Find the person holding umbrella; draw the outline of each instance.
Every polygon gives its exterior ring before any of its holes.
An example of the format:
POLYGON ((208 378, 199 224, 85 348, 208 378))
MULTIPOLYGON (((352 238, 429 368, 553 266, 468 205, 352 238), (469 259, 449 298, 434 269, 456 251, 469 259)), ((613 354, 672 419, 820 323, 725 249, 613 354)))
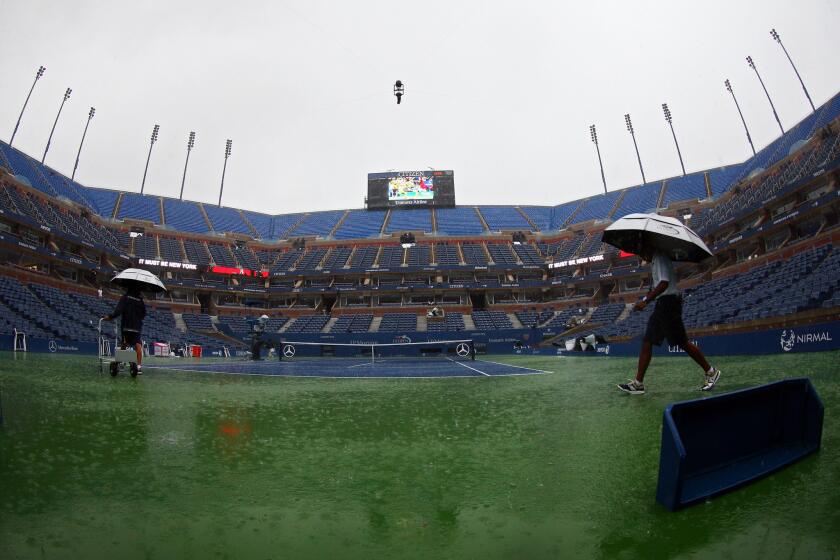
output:
POLYGON ((620 249, 638 254, 651 265, 652 289, 632 308, 636 311, 644 310, 651 301, 656 303, 644 334, 635 378, 626 383, 618 384, 618 389, 631 394, 645 394, 644 377, 651 360, 653 344, 660 345, 667 337, 669 344, 681 347, 704 371, 704 381, 699 390, 708 391, 715 386, 721 374, 720 370, 711 366, 700 349, 688 340, 682 317, 682 298, 678 288, 674 260, 699 262, 712 254, 697 235, 678 220, 653 214, 631 214, 617 221, 605 230, 602 239, 620 249))
POLYGON ((145 304, 142 295, 142 291, 165 291, 163 284, 154 274, 144 270, 129 268, 112 279, 112 283, 123 287, 126 291, 111 314, 102 317, 103 320, 110 321, 121 316, 121 345, 123 349, 133 347, 136 352, 137 375, 142 374, 142 342, 141 338, 142 324, 146 314, 145 304))

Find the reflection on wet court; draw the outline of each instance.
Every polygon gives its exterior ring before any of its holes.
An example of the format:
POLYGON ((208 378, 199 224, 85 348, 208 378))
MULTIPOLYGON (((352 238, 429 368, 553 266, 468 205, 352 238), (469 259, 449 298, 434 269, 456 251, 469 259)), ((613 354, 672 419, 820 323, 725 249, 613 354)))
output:
POLYGON ((836 353, 720 359, 728 373, 726 391, 789 376, 809 375, 825 399, 826 419, 822 451, 749 487, 675 514, 654 503, 662 410, 667 403, 695 397, 695 383, 687 358, 661 360, 651 368, 651 385, 643 398, 623 398, 612 389, 633 367, 633 359, 489 357, 492 361, 545 374, 401 379, 333 379, 211 373, 221 365, 203 362, 201 368, 145 369, 142 377, 99 375, 94 359, 0 354, 0 386, 5 423, 0 432, 0 558, 131 558, 164 557, 507 558, 603 557, 704 556, 774 555, 798 558, 830 558, 840 553, 836 532, 840 524, 838 425, 832 412, 837 405, 836 353))

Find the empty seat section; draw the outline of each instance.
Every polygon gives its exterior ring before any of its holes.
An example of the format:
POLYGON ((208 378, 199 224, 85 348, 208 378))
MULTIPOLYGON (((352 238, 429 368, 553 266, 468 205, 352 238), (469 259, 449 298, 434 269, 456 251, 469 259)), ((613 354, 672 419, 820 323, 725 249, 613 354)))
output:
POLYGON ((203 207, 212 225, 213 230, 219 232, 232 232, 252 235, 251 230, 243 220, 241 215, 238 210, 232 208, 215 206, 206 203, 203 207))
POLYGON ((274 237, 273 232, 273 218, 268 215, 250 211, 243 210, 243 214, 248 221, 256 230, 257 234, 257 238, 264 239, 270 239, 274 237))
POLYGON ((328 270, 343 268, 347 261, 351 253, 352 249, 348 247, 334 247, 327 256, 323 264, 323 268, 328 270))
POLYGON ((681 177, 670 179, 666 182, 666 191, 662 203, 663 207, 667 207, 671 202, 700 199, 704 199, 707 197, 705 179, 705 175, 702 171, 681 177))
POLYGON ((579 223, 591 220, 600 220, 608 218, 615 203, 622 191, 612 191, 608 193, 588 198, 583 201, 580 209, 575 215, 573 219, 573 223, 579 223))
POLYGON ((183 262, 184 258, 180 242, 178 239, 163 237, 159 238, 160 255, 161 259, 173 262, 183 262))
POLYGON ((91 201, 95 211, 101 216, 107 219, 111 219, 119 196, 119 192, 105 189, 91 188, 86 188, 86 198, 91 201))
POLYGON ((208 227, 205 219, 196 203, 164 198, 164 210, 167 226, 180 231, 196 233, 204 233, 208 231, 208 227))
POLYGON ((460 260, 456 246, 447 244, 437 244, 434 246, 435 258, 436 263, 440 266, 453 265, 460 265, 460 260))
POLYGON ((462 243, 461 247, 465 263, 480 266, 485 265, 489 262, 487 256, 481 244, 467 243, 462 243))
POLYGON ((161 224, 160 211, 160 201, 159 197, 132 193, 123 193, 117 218, 122 219, 128 218, 133 219, 150 221, 156 224, 161 224))
POLYGON ((458 312, 445 312, 443 320, 437 320, 427 321, 427 332, 442 332, 465 331, 465 325, 462 314, 458 312))
POLYGON ((272 219, 272 233, 271 238, 276 239, 288 239, 291 235, 290 231, 306 216, 302 213, 298 213, 294 214, 286 214, 274 216, 272 219))
POLYGON ((491 231, 515 230, 530 231, 532 228, 528 222, 519 212, 515 207, 507 206, 482 206, 478 208, 491 231))
POLYGON ((217 266, 232 267, 237 267, 236 262, 230 249, 230 246, 213 243, 208 243, 207 245, 213 260, 217 266))
POLYGON ((439 208, 435 210, 436 215, 437 231, 442 234, 451 235, 469 235, 480 234, 484 232, 484 228, 480 220, 473 207, 456 207, 454 208, 439 208))
POLYGON ((378 236, 380 232, 386 213, 384 210, 368 210, 358 209, 350 211, 345 219, 336 231, 334 235, 336 239, 361 239, 378 236))
POLYGON ((303 255, 306 250, 300 249, 291 249, 291 250, 281 253, 278 257, 275 263, 270 269, 270 273, 285 272, 294 267, 296 263, 303 255))
POLYGON ((540 266, 544 263, 544 259, 538 252, 534 245, 526 243, 527 244, 511 245, 514 251, 525 266, 540 266))
POLYGON ((511 266, 516 265, 517 261, 513 253, 511 252, 510 245, 506 243, 498 244, 500 243, 490 243, 486 245, 491 257, 491 260, 498 265, 507 265, 511 266))
POLYGON ((379 248, 376 246, 365 246, 361 247, 357 247, 350 260, 350 267, 358 269, 367 269, 372 267, 375 261, 379 248))
POLYGON ((378 331, 381 332, 392 332, 401 333, 417 331, 417 316, 412 313, 387 313, 383 315, 378 331))
POLYGON ((208 265, 210 262, 210 258, 207 250, 205 247, 204 243, 188 239, 184 239, 183 242, 187 258, 190 263, 198 265, 208 265))
POLYGON ((336 211, 329 211, 309 213, 304 220, 291 230, 288 234, 290 236, 319 236, 321 237, 328 236, 339 220, 344 214, 345 210, 338 210, 336 211))
POLYGON ((403 264, 404 250, 401 246, 384 246, 380 255, 378 263, 380 269, 385 268, 389 269, 398 268, 403 264))
POLYGON ((327 251, 325 248, 310 248, 298 262, 297 261, 296 268, 298 270, 311 270, 318 267, 323 259, 327 251))
POLYGON ((427 245, 415 245, 407 249, 407 266, 425 266, 430 264, 431 254, 430 247, 427 245))
POLYGON ((386 229, 386 233, 409 231, 420 231, 430 233, 432 229, 431 210, 427 209, 391 209, 390 216, 386 229))
POLYGON ((619 207, 613 215, 615 219, 634 213, 646 213, 655 211, 661 187, 661 182, 653 182, 627 189, 619 207))

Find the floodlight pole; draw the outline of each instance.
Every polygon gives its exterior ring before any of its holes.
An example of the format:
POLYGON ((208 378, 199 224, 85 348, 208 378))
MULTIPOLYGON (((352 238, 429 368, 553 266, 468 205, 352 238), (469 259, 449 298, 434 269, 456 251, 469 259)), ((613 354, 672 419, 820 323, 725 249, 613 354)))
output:
POLYGON ((90 122, 94 116, 95 112, 95 108, 91 106, 88 117, 80 144, 75 161, 73 171, 71 177, 71 181, 73 181, 75 176, 76 171, 79 164, 80 155, 82 148, 86 135, 90 122))
POLYGON ((751 56, 747 56, 746 60, 748 64, 754 71, 759 80, 764 91, 771 106, 772 111, 775 118, 779 127, 783 135, 785 133, 784 129, 781 123, 777 113, 774 105, 765 86, 763 81, 751 56))
POLYGON ((727 90, 732 96, 746 132, 746 135, 754 156, 756 155, 756 153, 749 131, 743 115, 732 88, 729 79, 726 79, 724 83, 727 90))
POLYGON ((812 108, 812 112, 816 110, 806 87, 788 52, 783 44, 779 35, 774 28, 770 32, 772 37, 782 48, 790 63, 793 68, 796 75, 799 80, 808 101, 812 108))
POLYGON ((61 103, 55 120, 49 136, 41 162, 43 164, 50 146, 53 135, 63 107, 66 102, 70 97, 72 92, 72 89, 68 87, 66 90, 61 103))
POLYGON ((17 132, 23 115, 27 105, 35 86, 37 82, 43 75, 46 69, 44 66, 40 66, 36 73, 36 76, 31 87, 16 123, 13 133, 10 140, 9 145, 11 147, 14 141, 15 136, 17 132))
POLYGON ((182 200, 186 174, 191 150, 194 146, 195 140, 195 132, 191 131, 188 138, 187 151, 186 159, 184 169, 179 197, 179 200, 182 200))
POLYGON ((606 184, 604 171, 598 141, 596 128, 593 123, 590 127, 590 133, 592 142, 595 144, 598 157, 599 164, 605 195, 607 192, 607 188, 606 184))
POLYGON ((152 151, 152 149, 157 140, 160 126, 157 124, 155 124, 153 130, 150 141, 150 146, 144 170, 143 178, 142 180, 140 194, 143 195, 146 177, 147 177, 147 172, 152 151))
POLYGON ((224 184, 224 180, 226 171, 226 164, 228 159, 231 154, 232 140, 228 139, 226 141, 225 155, 221 182, 219 198, 218 206, 220 207, 221 205, 222 196, 224 184))
POLYGON ((644 173, 642 164, 638 148, 630 115, 625 113, 625 121, 627 129, 630 133, 633 140, 634 145, 643 181, 643 184, 646 184, 646 179, 644 173))
POLYGON ((667 103, 662 103, 662 107, 665 119, 668 123, 671 130, 679 158, 682 170, 684 177, 686 173, 681 153, 675 133, 672 123, 672 115, 668 106, 667 103))

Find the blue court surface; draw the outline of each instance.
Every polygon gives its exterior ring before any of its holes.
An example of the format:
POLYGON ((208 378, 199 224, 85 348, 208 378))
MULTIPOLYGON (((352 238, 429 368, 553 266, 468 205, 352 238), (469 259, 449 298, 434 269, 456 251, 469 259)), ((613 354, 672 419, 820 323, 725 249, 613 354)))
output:
POLYGON ((545 371, 480 359, 473 360, 456 360, 449 358, 405 358, 377 359, 375 363, 368 358, 305 358, 296 360, 234 361, 221 361, 209 363, 177 363, 162 365, 143 365, 144 371, 157 369, 235 375, 258 376, 345 378, 424 378, 516 376, 549 373, 545 371))

